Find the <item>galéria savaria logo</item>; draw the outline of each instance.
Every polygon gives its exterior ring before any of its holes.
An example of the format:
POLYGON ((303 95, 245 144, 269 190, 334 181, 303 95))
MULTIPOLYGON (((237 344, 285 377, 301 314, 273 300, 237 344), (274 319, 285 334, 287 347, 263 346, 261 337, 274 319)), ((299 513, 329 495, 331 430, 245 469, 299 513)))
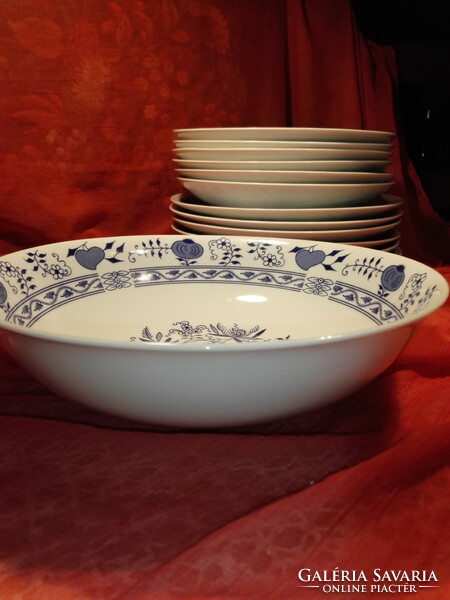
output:
POLYGON ((299 570, 297 575, 301 588, 308 588, 328 594, 339 594, 348 593, 352 594, 363 593, 385 594, 400 593, 415 593, 430 588, 436 588, 440 587, 438 578, 433 570, 385 570, 377 568, 370 572, 355 570, 347 570, 337 567, 332 570, 316 570, 308 568, 303 568, 299 570))

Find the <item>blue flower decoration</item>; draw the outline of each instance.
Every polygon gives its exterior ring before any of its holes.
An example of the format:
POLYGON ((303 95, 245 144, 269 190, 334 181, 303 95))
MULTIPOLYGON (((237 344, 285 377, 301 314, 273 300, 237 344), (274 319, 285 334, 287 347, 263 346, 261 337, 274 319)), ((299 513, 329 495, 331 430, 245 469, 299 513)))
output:
POLYGON ((204 252, 203 248, 200 244, 196 242, 191 239, 184 239, 182 240, 178 240, 173 243, 171 247, 172 252, 183 262, 187 263, 202 256, 204 252))

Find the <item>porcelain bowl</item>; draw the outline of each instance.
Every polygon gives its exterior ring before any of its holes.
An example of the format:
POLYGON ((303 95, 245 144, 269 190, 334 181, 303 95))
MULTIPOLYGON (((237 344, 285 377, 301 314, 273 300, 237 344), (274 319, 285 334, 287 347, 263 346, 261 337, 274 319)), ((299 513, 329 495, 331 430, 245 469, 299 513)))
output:
MULTIPOLYGON (((254 227, 245 223, 240 226, 236 225, 232 226, 218 225, 209 224, 202 222, 198 222, 174 215, 172 226, 180 227, 184 230, 188 230, 194 233, 225 235, 232 235, 249 236, 253 235, 261 237, 282 237, 292 239, 299 239, 319 241, 326 241, 348 243, 356 243, 382 239, 387 237, 388 239, 398 231, 394 228, 398 225, 400 218, 395 222, 373 227, 368 227, 352 229, 333 229, 319 230, 305 229, 301 224, 290 227, 283 230, 273 228, 269 222, 259 227, 254 227)), ((291 225, 288 221, 287 225, 291 225)))
POLYGON ((191 160, 254 161, 307 161, 366 160, 391 161, 391 151, 351 149, 321 148, 255 148, 251 147, 239 148, 232 147, 220 148, 196 148, 188 147, 186 148, 175 148, 174 151, 176 159, 191 160))
POLYGON ((335 183, 297 183, 259 183, 193 179, 179 177, 179 181, 188 192, 207 203, 231 207, 260 208, 327 208, 352 206, 366 204, 386 192, 392 186, 394 182, 374 183, 335 183))
POLYGON ((176 169, 177 176, 181 178, 190 179, 199 179, 213 181, 224 181, 258 183, 330 183, 334 184, 339 183, 382 183, 391 182, 394 177, 394 173, 364 172, 329 171, 298 171, 280 170, 276 171, 266 170, 245 170, 221 169, 217 170, 211 169, 176 169))
POLYGON ((397 196, 384 194, 372 201, 360 206, 325 208, 265 208, 227 207, 206 203, 191 195, 178 193, 171 197, 171 203, 181 210, 208 216, 217 217, 272 221, 289 221, 336 220, 367 219, 376 216, 386 216, 403 205, 403 199, 397 196))
POLYGON ((273 148, 290 149, 294 148, 313 149, 363 150, 373 150, 391 152, 393 147, 391 143, 367 142, 350 142, 328 141, 285 141, 263 140, 175 140, 174 145, 177 149, 192 148, 210 149, 217 148, 273 148))
POLYGON ((355 172, 378 173, 383 171, 389 167, 391 163, 390 160, 375 160, 371 159, 365 160, 361 159, 351 160, 296 160, 292 161, 282 160, 201 160, 195 157, 190 159, 180 159, 174 158, 173 162, 176 167, 182 169, 222 170, 223 171, 232 170, 243 171, 279 171, 277 172, 290 171, 299 172, 303 171, 319 173, 319 178, 321 172, 335 172, 340 173, 355 172))
POLYGON ((27 249, 0 258, 0 338, 14 357, 47 387, 58 394, 101 411, 159 425, 202 428, 241 425, 279 419, 331 403, 359 389, 388 367, 406 344, 417 322, 442 305, 449 292, 444 278, 433 269, 405 257, 366 248, 333 243, 252 237, 163 235, 102 238, 64 242, 27 249))
POLYGON ((175 217, 191 222, 195 222, 218 226, 257 229, 268 227, 274 230, 282 231, 300 229, 315 231, 321 231, 346 230, 350 229, 357 230, 390 224, 394 227, 398 225, 403 215, 402 211, 398 210, 386 216, 370 219, 351 220, 345 221, 341 220, 329 221, 320 220, 314 221, 283 221, 278 219, 272 221, 219 217, 215 217, 199 214, 193 212, 181 210, 174 204, 170 204, 169 209, 175 217))
POLYGON ((179 140, 225 140, 301 141, 340 142, 359 143, 390 143, 395 136, 394 132, 387 132, 375 130, 332 128, 273 127, 230 127, 226 128, 204 128, 176 129, 175 134, 179 140))

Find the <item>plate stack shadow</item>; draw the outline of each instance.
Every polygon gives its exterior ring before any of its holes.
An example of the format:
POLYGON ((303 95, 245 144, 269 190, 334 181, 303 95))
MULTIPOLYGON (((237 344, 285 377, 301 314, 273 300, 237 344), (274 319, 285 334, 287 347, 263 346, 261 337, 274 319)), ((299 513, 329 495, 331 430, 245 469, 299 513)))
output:
POLYGON ((185 191, 172 197, 173 230, 178 233, 230 235, 252 235, 347 243, 389 251, 399 251, 402 198, 386 194, 394 182, 394 173, 390 172, 393 133, 368 130, 312 128, 212 128, 175 130, 174 163, 178 179, 185 191))

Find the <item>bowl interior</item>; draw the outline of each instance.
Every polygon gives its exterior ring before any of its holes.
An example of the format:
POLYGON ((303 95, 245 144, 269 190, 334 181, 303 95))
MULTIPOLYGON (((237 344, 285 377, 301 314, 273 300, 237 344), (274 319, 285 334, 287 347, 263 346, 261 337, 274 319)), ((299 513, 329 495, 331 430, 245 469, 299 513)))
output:
POLYGON ((424 316, 443 302, 448 292, 444 279, 432 269, 406 258, 370 249, 323 242, 230 236, 169 236, 102 238, 61 243, 18 252, 0 259, 0 289, 1 327, 35 336, 107 343, 169 347, 182 344, 210 346, 301 342, 360 334, 413 321, 424 316))

